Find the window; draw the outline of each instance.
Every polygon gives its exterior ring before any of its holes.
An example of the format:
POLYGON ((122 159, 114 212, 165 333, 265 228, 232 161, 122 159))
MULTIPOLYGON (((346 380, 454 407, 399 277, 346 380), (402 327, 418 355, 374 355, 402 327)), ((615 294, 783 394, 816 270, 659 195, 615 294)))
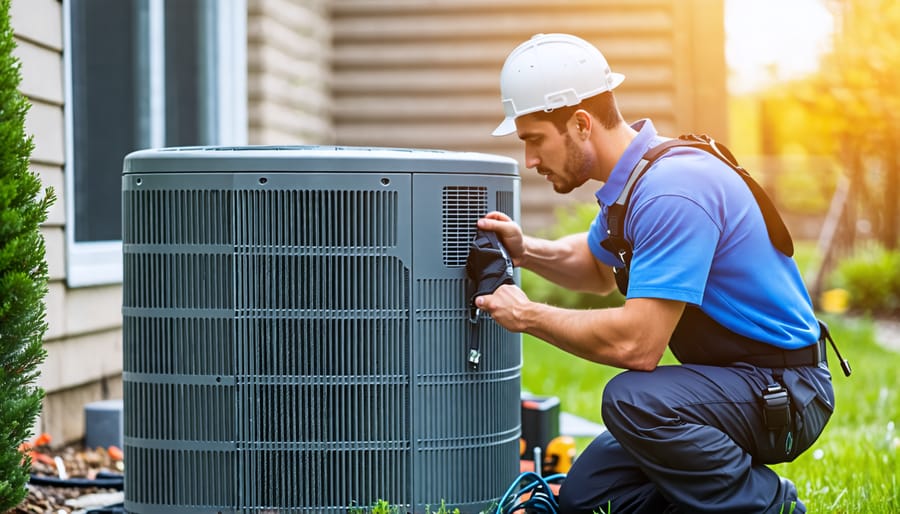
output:
POLYGON ((203 145, 237 145, 246 143, 246 0, 65 0, 64 5, 66 40, 66 124, 67 276, 70 287, 120 282, 122 277, 121 238, 121 178, 123 158, 131 151, 153 147, 203 145))

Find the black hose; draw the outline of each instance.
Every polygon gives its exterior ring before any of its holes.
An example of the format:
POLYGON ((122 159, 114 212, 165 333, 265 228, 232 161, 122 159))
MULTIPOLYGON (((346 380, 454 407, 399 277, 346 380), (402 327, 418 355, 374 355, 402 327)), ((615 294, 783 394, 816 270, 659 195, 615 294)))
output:
POLYGON ((97 508, 87 510, 87 514, 125 514, 124 503, 119 503, 113 505, 97 508))
POLYGON ((39 485, 57 487, 89 488, 93 487, 105 489, 123 490, 124 486, 124 476, 119 474, 100 472, 95 479, 79 478, 74 478, 62 479, 57 477, 43 476, 32 474, 30 477, 30 483, 34 485, 39 485))

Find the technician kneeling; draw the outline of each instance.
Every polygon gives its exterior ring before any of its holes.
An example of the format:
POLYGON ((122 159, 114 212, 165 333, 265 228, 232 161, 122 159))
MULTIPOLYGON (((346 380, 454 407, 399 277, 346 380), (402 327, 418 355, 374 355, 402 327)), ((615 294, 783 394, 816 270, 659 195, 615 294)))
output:
POLYGON ((792 460, 815 442, 833 411, 834 397, 825 355, 826 328, 818 322, 792 254, 790 236, 760 187, 708 142, 668 143, 647 119, 628 126, 619 112, 612 92, 625 78, 610 69, 603 55, 586 41, 567 34, 538 35, 513 50, 501 71, 501 91, 506 117, 493 135, 517 134, 525 145, 525 164, 547 178, 558 193, 567 193, 591 179, 603 183, 596 195, 600 209, 589 230, 553 241, 524 236, 519 226, 503 213, 493 212, 478 221, 479 228, 497 232, 514 262, 570 289, 608 294, 618 285, 627 296, 623 307, 595 310, 569 310, 533 302, 517 286, 503 285, 494 294, 479 297, 476 305, 508 330, 529 333, 579 357, 627 370, 610 381, 603 392, 602 417, 608 429, 578 457, 559 493, 563 513, 640 512, 806 513, 795 486, 765 465, 792 460), (667 345, 683 364, 674 366, 658 366, 667 345))

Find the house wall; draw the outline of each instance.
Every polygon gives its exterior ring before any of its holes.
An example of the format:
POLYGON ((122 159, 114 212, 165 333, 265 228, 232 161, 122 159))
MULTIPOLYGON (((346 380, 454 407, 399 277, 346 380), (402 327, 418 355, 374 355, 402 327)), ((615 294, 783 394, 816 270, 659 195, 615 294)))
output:
POLYGON ((331 119, 330 77, 331 33, 327 0, 249 0, 247 25, 248 45, 248 138, 251 145, 305 144, 332 144, 334 137, 331 119))
POLYGON ((64 89, 62 3, 58 0, 13 0, 10 11, 17 47, 14 53, 21 62, 21 90, 33 104, 26 118, 26 129, 34 138, 35 146, 32 156, 32 170, 40 176, 44 185, 54 188, 57 198, 41 230, 45 238, 50 279, 47 312, 48 329, 44 342, 48 353, 38 383, 48 394, 36 430, 48 432, 58 443, 82 437, 83 429, 83 406, 86 402, 100 399, 121 397, 121 286, 69 289, 65 286, 65 205, 66 201, 64 171, 65 152, 64 121, 64 89))
MULTIPOLYGON (((723 5, 721 0, 568 0, 550 3, 544 0, 434 0, 425 4, 416 0, 333 0, 333 96, 336 139, 339 144, 430 148, 477 151, 507 155, 519 160, 523 179, 522 198, 523 224, 528 231, 550 225, 554 207, 574 200, 554 193, 544 179, 522 167, 522 146, 515 136, 495 138, 489 134, 503 117, 499 94, 499 71, 509 51, 536 33, 571 32, 592 42, 605 54, 613 69, 626 75, 626 81, 615 93, 626 120, 651 117, 661 133, 673 135, 696 130, 727 140, 723 5)), ((574 193, 574 199, 593 203, 594 185, 587 185, 574 193)))

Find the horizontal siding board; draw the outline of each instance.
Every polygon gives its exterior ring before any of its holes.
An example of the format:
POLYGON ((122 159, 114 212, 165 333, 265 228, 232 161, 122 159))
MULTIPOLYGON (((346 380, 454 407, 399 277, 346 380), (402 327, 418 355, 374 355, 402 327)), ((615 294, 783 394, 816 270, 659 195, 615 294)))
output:
POLYGON ((84 385, 71 388, 58 390, 52 394, 48 394, 44 401, 40 416, 39 424, 36 428, 36 433, 47 432, 52 438, 53 446, 61 447, 69 443, 83 439, 85 424, 84 406, 91 402, 123 397, 122 377, 110 374, 102 380, 95 381, 84 385))
POLYGON ((29 41, 19 39, 16 47, 13 51, 13 55, 21 62, 21 80, 20 89, 25 95, 33 99, 37 99, 61 106, 63 102, 63 66, 61 54, 57 50, 37 45, 29 41))
POLYGON ((121 307, 122 289, 120 284, 106 286, 82 288, 68 288, 62 281, 51 281, 47 298, 47 318, 49 326, 45 339, 49 341, 117 329, 122 325, 121 307))
POLYGON ((631 10, 627 11, 583 10, 574 17, 570 11, 522 12, 516 16, 485 16, 481 14, 455 14, 452 18, 437 16, 426 7, 414 14, 385 16, 374 23, 370 18, 356 17, 338 18, 334 24, 334 33, 345 41, 403 41, 458 40, 463 38, 496 39, 507 37, 518 37, 523 33, 557 32, 561 30, 590 36, 594 34, 615 35, 634 37, 672 32, 672 20, 665 9, 631 10))
POLYGON ((49 209, 47 218, 43 225, 46 226, 62 226, 65 222, 65 205, 66 203, 64 174, 62 168, 58 166, 39 164, 32 162, 30 168, 34 173, 38 175, 44 188, 51 187, 53 188, 56 199, 55 203, 49 209))
MULTIPOLYGON (((429 10, 436 13, 476 12, 489 13, 505 13, 553 8, 575 11, 599 8, 606 10, 614 9, 619 10, 652 7, 665 7, 671 5, 671 0, 567 0, 563 2, 552 3, 544 0, 429 0, 426 5, 429 10)), ((423 0, 334 0, 331 9, 335 15, 365 15, 382 16, 423 10, 423 0)))
POLYGON ((31 42, 60 51, 62 50, 62 2, 58 0, 12 0, 10 10, 11 24, 16 35, 31 42))
POLYGON ((270 19, 285 26, 305 28, 309 30, 319 30, 326 31, 330 30, 327 23, 322 23, 323 18, 328 17, 327 11, 332 0, 249 0, 248 5, 248 16, 263 19, 270 19))
POLYGON ((48 267, 49 280, 61 280, 65 278, 65 234, 63 228, 58 226, 41 226, 41 233, 45 242, 46 256, 48 267))
MULTIPOLYGON (((309 58, 327 55, 329 48, 330 32, 322 22, 316 23, 312 20, 303 19, 297 24, 290 24, 290 20, 271 17, 259 17, 254 19, 254 23, 248 25, 248 43, 252 44, 256 43, 279 49, 298 58, 309 58)), ((315 13, 310 12, 308 16, 313 17, 315 13)))
POLYGON ((35 147, 31 157, 33 163, 62 165, 64 161, 64 145, 63 136, 64 118, 62 106, 48 103, 42 101, 34 100, 26 116, 26 132, 34 136, 35 147))
MULTIPOLYGON (((498 98, 481 96, 443 95, 430 97, 424 95, 412 97, 395 96, 357 95, 336 103, 333 112, 336 121, 371 122, 428 122, 435 119, 443 121, 473 121, 484 120, 500 122, 503 117, 498 98)), ((646 93, 624 93, 617 95, 617 100, 623 104, 639 105, 647 112, 664 112, 671 108, 673 97, 669 92, 660 90, 646 93)))
POLYGON ((108 376, 122 373, 122 338, 120 329, 79 337, 68 338, 64 341, 46 344, 47 357, 41 366, 41 373, 37 384, 49 392, 65 389, 93 382, 108 376))
MULTIPOLYGON (((516 154, 525 150, 514 135, 498 138, 490 135, 501 119, 489 121, 469 121, 455 122, 451 120, 432 120, 416 123, 355 122, 351 125, 340 126, 341 131, 338 137, 338 143, 344 145, 431 148, 466 151, 470 150, 501 154, 501 147, 515 144, 516 154)), ((665 116, 651 116, 657 129, 669 128, 673 125, 666 122, 665 116)), ((627 116, 631 121, 646 115, 645 110, 633 117, 627 116)))
MULTIPOLYGON (((343 96, 354 96, 364 94, 378 94, 402 96, 433 94, 454 94, 464 90, 467 94, 478 93, 486 93, 496 99, 500 97, 498 78, 495 73, 490 73, 478 68, 435 68, 427 73, 397 73, 394 69, 344 70, 334 75, 332 89, 335 94, 343 96)), ((672 69, 644 64, 632 64, 627 66, 617 66, 616 71, 625 74, 629 90, 652 90, 670 88, 673 82, 672 69)))
POLYGON ((319 129, 312 128, 307 130, 303 127, 299 127, 295 124, 291 124, 284 128, 277 126, 273 126, 273 122, 263 125, 251 127, 250 134, 249 144, 254 145, 300 145, 321 144, 325 145, 333 143, 333 135, 329 132, 319 129))
POLYGON ((45 341, 53 341, 63 338, 66 333, 65 324, 66 292, 66 286, 64 282, 60 280, 52 280, 48 285, 48 292, 45 298, 46 312, 46 319, 48 328, 44 336, 45 341))
MULTIPOLYGON (((255 102, 249 111, 253 119, 259 121, 259 127, 266 127, 288 133, 292 130, 296 131, 298 136, 293 142, 298 144, 305 141, 318 143, 325 142, 326 138, 330 131, 330 124, 325 116, 310 113, 303 110, 286 110, 283 104, 263 102, 255 102), (315 134, 322 135, 314 138, 315 134)), ((275 142, 264 142, 264 144, 275 144, 275 142)))
POLYGON ((307 74, 289 75, 274 73, 255 73, 248 80, 248 97, 251 101, 256 100, 275 100, 295 105, 314 107, 323 111, 327 110, 330 97, 328 91, 321 87, 321 82, 327 79, 327 76, 320 67, 306 63, 299 63, 298 68, 309 70, 307 74))
POLYGON ((339 136, 339 144, 371 146, 429 148, 456 150, 468 150, 496 152, 499 145, 519 144, 515 136, 505 137, 503 144, 496 138, 490 135, 499 121, 459 122, 432 119, 427 122, 414 123, 372 123, 358 122, 342 127, 339 136))
MULTIPOLYGON (((456 42, 420 42, 415 44, 391 42, 379 43, 342 43, 334 49, 333 64, 336 75, 345 69, 366 70, 394 67, 404 71, 420 71, 443 66, 452 67, 478 67, 491 74, 497 80, 505 58, 520 40, 498 41, 488 41, 461 40, 456 42)), ((626 63, 650 62, 665 66, 672 55, 671 39, 665 35, 637 40, 621 39, 611 39, 605 42, 591 41, 602 48, 605 56, 613 68, 626 63)))

